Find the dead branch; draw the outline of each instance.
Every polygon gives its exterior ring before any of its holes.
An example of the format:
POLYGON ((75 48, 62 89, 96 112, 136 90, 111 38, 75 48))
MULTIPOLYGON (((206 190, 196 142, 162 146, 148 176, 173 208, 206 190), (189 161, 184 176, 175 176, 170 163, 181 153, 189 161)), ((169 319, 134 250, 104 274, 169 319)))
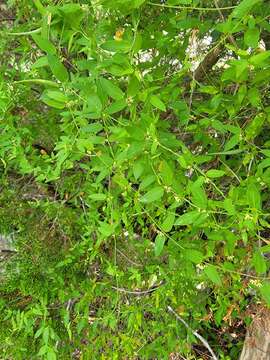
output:
POLYGON ((167 308, 169 312, 173 314, 176 318, 179 321, 190 331, 191 331, 194 336, 201 341, 203 345, 207 348, 211 355, 214 360, 218 360, 217 356, 214 353, 208 342, 196 331, 192 330, 190 326, 186 323, 186 321, 179 316, 172 308, 173 307, 169 306, 167 308))

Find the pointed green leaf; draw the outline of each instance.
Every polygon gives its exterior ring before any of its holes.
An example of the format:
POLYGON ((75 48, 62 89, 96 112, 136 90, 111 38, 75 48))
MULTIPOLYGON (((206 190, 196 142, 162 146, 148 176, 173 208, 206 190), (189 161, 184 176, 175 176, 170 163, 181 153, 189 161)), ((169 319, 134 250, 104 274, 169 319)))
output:
POLYGON ((261 99, 259 90, 255 87, 254 87, 250 89, 249 90, 247 96, 252 106, 257 107, 261 104, 261 99))
POLYGON ((143 180, 140 185, 140 190, 144 190, 145 189, 155 182, 156 178, 155 175, 147 175, 143 180))
POLYGON ((91 94, 88 98, 87 103, 87 107, 85 111, 86 111, 89 117, 95 119, 100 117, 101 115, 102 108, 102 104, 100 99, 97 94, 91 94))
POLYGON ((266 272, 267 271, 267 267, 265 259, 262 254, 258 251, 256 251, 253 255, 252 262, 253 266, 254 266, 256 271, 258 274, 262 274, 266 272))
POLYGON ((46 66, 48 66, 48 61, 47 56, 43 56, 39 58, 38 59, 36 62, 35 61, 31 67, 32 69, 36 69, 46 66))
POLYGON ((133 167, 133 173, 136 180, 142 175, 144 168, 143 163, 140 161, 136 161, 133 167))
POLYGON ((55 90, 45 90, 42 95, 41 98, 42 101, 49 106, 59 109, 63 109, 68 101, 68 98, 62 92, 55 90))
POLYGON ((229 215, 234 215, 236 211, 235 208, 234 203, 233 205, 232 199, 228 198, 223 201, 224 210, 225 209, 229 215))
POLYGON ((260 113, 255 116, 247 126, 245 129, 246 136, 247 140, 249 140, 253 139, 260 134, 261 131, 263 127, 266 117, 264 113, 260 113))
POLYGON ((261 208, 261 195, 259 190, 259 186, 253 183, 252 183, 248 185, 247 190, 247 199, 250 207, 255 209, 260 210, 261 208))
POLYGON ((206 209, 208 204, 208 200, 205 192, 203 188, 201 187, 199 182, 196 182, 191 185, 192 201, 194 204, 202 209, 206 209))
POLYGON ((175 220, 175 214, 173 213, 169 213, 162 224, 161 223, 161 228, 164 232, 168 232, 171 231, 172 228, 174 224, 175 220))
POLYGON ((270 283, 265 281, 261 287, 259 287, 259 289, 263 298, 269 307, 270 305, 270 283))
POLYGON ((242 0, 233 11, 230 17, 241 18, 248 14, 253 7, 254 6, 262 1, 263 0, 242 0))
POLYGON ((249 60, 249 61, 252 65, 260 67, 260 66, 264 66, 266 63, 266 59, 267 61, 270 56, 270 50, 266 51, 264 51, 258 54, 252 56, 249 60))
POLYGON ((95 194, 93 194, 89 195, 89 198, 95 201, 102 201, 106 200, 107 196, 105 194, 97 193, 95 194))
POLYGON ((161 253, 163 249, 165 242, 165 238, 164 234, 160 233, 156 236, 155 241, 155 246, 154 250, 155 252, 155 256, 159 256, 161 253))
POLYGON ((32 37, 33 39, 40 49, 49 54, 56 54, 56 49, 54 45, 47 39, 38 34, 32 34, 32 37))
POLYGON ((189 225, 195 222, 200 217, 201 213, 197 211, 193 211, 186 213, 177 218, 176 222, 173 224, 176 226, 184 226, 189 225))
POLYGON ((109 96, 116 100, 118 100, 124 97, 124 94, 121 89, 110 80, 104 78, 100 78, 100 81, 99 79, 102 88, 109 96))
POLYGON ((40 348, 38 353, 37 356, 41 356, 46 354, 48 350, 48 345, 46 344, 44 345, 40 348))
POLYGON ((60 61, 57 56, 56 56, 52 54, 48 54, 47 56, 48 60, 48 63, 53 74, 58 80, 62 82, 66 82, 69 78, 69 76, 67 70, 63 64, 60 61))
POLYGON ((240 139, 240 134, 236 134, 234 135, 227 141, 225 145, 224 150, 226 153, 229 149, 230 150, 236 146, 238 143, 239 145, 240 139))
POLYGON ((140 87, 140 83, 137 77, 133 75, 132 77, 131 75, 129 82, 127 91, 127 95, 133 97, 139 92, 140 87))
POLYGON ((149 191, 143 196, 141 197, 140 201, 144 203, 149 203, 160 200, 162 197, 164 193, 164 189, 162 187, 158 186, 149 191))
POLYGON ((260 38, 260 32, 258 28, 256 27, 252 28, 249 28, 244 34, 244 40, 246 45, 250 47, 255 48, 258 46, 259 36, 260 38))
POLYGON ((153 94, 150 98, 150 102, 153 106, 162 111, 166 111, 166 107, 164 103, 162 102, 158 96, 154 95, 153 94))
POLYGON ((106 109, 106 113, 110 115, 111 115, 118 112, 123 110, 123 109, 127 107, 127 103, 125 99, 120 99, 113 103, 106 109))
POLYGON ((218 170, 212 169, 206 172, 207 177, 212 178, 218 178, 224 176, 225 172, 221 170, 218 170))
POLYGON ((216 268, 212 265, 207 265, 204 270, 205 273, 208 278, 215 284, 221 286, 222 284, 222 282, 219 274, 216 268))
POLYGON ((46 86, 51 87, 59 87, 59 84, 53 81, 42 79, 28 79, 24 80, 17 81, 14 83, 31 84, 37 84, 46 86))
POLYGON ((121 41, 113 40, 108 40, 100 46, 103 49, 112 52, 120 52, 125 53, 130 51, 132 44, 129 42, 125 40, 119 40, 121 41))
POLYGON ((196 264, 198 264, 202 262, 204 257, 202 252, 199 251, 194 249, 187 249, 185 252, 185 257, 192 262, 196 264))
POLYGON ((106 237, 108 237, 114 233, 115 225, 112 225, 108 223, 104 222, 100 222, 100 226, 98 228, 99 232, 106 237))

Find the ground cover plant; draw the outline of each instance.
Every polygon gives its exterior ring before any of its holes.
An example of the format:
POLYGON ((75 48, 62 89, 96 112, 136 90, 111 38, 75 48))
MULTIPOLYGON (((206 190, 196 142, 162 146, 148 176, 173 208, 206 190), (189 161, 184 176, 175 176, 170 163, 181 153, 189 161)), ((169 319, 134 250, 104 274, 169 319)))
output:
POLYGON ((12 236, 14 248, 1 256, 0 313, 0 352, 3 359, 206 359, 213 355, 222 359, 238 359, 247 329, 254 313, 270 305, 269 261, 270 245, 269 203, 270 169, 270 104, 269 100, 270 46, 269 2, 261 0, 83 0, 0 0, 1 51, 0 66, 0 235, 12 236))

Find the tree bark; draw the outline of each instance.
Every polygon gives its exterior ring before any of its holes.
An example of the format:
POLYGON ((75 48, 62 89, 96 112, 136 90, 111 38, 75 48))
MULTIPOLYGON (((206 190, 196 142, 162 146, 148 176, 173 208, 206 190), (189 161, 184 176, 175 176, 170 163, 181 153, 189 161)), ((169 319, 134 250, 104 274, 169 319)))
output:
POLYGON ((259 310, 259 313, 255 317, 252 322, 247 332, 242 352, 239 360, 270 360, 270 310, 265 308, 259 310))
POLYGON ((216 64, 222 55, 223 46, 218 46, 216 47, 215 47, 211 50, 209 52, 202 61, 197 68, 194 73, 194 79, 198 82, 202 81, 205 77, 209 75, 209 73, 214 65, 216 64))

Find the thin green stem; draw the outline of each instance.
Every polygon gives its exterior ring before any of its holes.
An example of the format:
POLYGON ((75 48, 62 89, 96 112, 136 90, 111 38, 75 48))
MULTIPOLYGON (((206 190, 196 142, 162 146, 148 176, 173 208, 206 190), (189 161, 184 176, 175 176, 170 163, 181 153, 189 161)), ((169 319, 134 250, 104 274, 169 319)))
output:
POLYGON ((168 8, 181 10, 185 10, 204 11, 213 11, 228 10, 233 9, 237 6, 230 6, 219 8, 211 8, 201 7, 183 6, 177 6, 165 4, 161 4, 150 2, 149 2, 146 4, 163 8, 168 8))

